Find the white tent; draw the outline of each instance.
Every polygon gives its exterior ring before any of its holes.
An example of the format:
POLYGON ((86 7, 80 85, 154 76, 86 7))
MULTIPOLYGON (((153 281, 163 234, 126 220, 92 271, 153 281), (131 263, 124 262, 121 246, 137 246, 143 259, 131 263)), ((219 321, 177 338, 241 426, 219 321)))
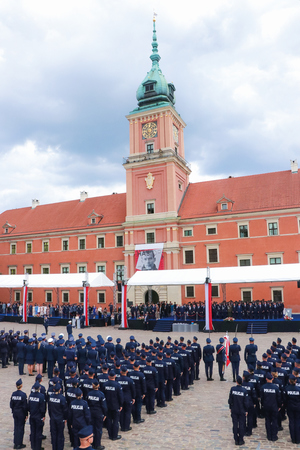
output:
POLYGON ((61 274, 45 274, 33 275, 29 274, 19 275, 0 275, 0 287, 13 288, 22 288, 25 279, 29 288, 63 288, 82 287, 84 282, 88 283, 92 287, 111 287, 115 285, 104 273, 100 272, 94 273, 83 273, 61 274))
MULTIPOLYGON (((269 265, 255 266, 233 267, 216 267, 210 268, 209 272, 209 276, 212 283, 240 283, 292 281, 300 280, 300 263, 295 264, 269 265)), ((200 269, 189 269, 150 271, 138 271, 128 281, 128 286, 146 286, 175 285, 204 284, 208 273, 205 267, 200 269)))

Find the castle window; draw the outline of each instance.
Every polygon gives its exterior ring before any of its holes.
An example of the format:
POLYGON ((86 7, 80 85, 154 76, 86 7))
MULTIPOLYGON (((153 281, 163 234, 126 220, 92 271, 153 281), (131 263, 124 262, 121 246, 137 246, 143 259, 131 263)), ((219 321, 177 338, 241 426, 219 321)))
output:
POLYGON ((30 242, 26 242, 26 253, 32 253, 32 243, 30 242))
POLYGON ((155 233, 153 232, 147 232, 146 235, 146 243, 148 244, 155 243, 155 233))
POLYGON ((123 235, 116 235, 116 247, 123 247, 123 235))
POLYGON ((147 208, 147 214, 154 214, 155 210, 155 206, 153 202, 147 202, 146 206, 147 208))
POLYGON ((269 236, 273 236, 278 235, 278 221, 271 221, 273 222, 268 222, 268 234, 269 236))
POLYGON ((152 143, 150 144, 146 144, 146 149, 148 154, 154 153, 154 144, 152 143))
POLYGON ((186 286, 186 298, 194 298, 195 296, 195 290, 194 286, 186 286))
POLYGON ((10 246, 10 253, 12 254, 16 254, 16 244, 14 243, 13 242, 10 246))
POLYGON ((212 285, 212 292, 211 290, 212 297, 219 297, 219 285, 212 285))
POLYGON ((69 249, 69 240, 67 239, 63 239, 62 242, 62 250, 64 251, 68 251, 69 249))
POLYGON ((78 242, 79 246, 78 244, 78 248, 81 250, 84 250, 86 247, 86 242, 85 238, 80 238, 78 242))
POLYGON ((248 224, 240 224, 239 227, 239 237, 241 238, 245 238, 249 237, 248 228, 248 224))
POLYGON ((154 91, 154 83, 149 84, 145 85, 145 91, 146 93, 152 91, 154 91))
POLYGON ((228 204, 226 203, 222 203, 221 208, 223 210, 227 210, 228 208, 228 204))

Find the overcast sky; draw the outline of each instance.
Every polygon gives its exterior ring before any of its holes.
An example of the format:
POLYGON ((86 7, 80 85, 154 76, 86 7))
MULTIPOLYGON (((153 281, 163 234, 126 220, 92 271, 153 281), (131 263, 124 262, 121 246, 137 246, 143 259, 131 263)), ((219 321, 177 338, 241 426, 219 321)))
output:
POLYGON ((129 154, 129 125, 125 116, 137 106, 136 89, 151 67, 152 16, 154 7, 158 15, 156 24, 161 68, 168 82, 174 82, 176 89, 176 108, 187 124, 185 131, 185 157, 192 165, 191 182, 290 169, 290 159, 300 158, 300 0, 165 0, 161 1, 125 0, 0 0, 0 211, 31 205, 31 200, 36 197, 42 204, 79 198, 80 190, 88 190, 89 197, 125 191, 125 171, 122 165, 123 158, 129 154))

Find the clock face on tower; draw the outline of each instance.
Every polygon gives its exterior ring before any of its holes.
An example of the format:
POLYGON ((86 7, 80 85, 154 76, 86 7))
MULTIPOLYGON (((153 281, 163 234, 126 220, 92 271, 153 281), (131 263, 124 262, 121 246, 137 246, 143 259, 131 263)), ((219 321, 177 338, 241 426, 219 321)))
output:
POLYGON ((142 133, 143 139, 145 139, 152 138, 157 136, 157 123, 155 122, 147 122, 149 123, 145 123, 142 127, 142 133))

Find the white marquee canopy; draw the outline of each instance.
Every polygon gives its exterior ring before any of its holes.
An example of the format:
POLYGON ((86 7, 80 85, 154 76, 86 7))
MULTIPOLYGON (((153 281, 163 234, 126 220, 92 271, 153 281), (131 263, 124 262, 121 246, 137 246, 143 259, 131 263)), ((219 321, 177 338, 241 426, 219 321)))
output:
POLYGON ((233 283, 274 282, 295 281, 300 280, 300 263, 295 264, 269 265, 234 267, 214 267, 209 269, 209 275, 207 268, 193 269, 165 270, 143 271, 138 271, 128 280, 128 286, 148 286, 171 285, 189 285, 204 284, 207 276, 209 276, 212 283, 220 284, 221 283, 233 283))
POLYGON ((13 288, 20 288, 24 285, 24 279, 29 288, 63 288, 82 287, 84 282, 88 283, 92 287, 111 287, 115 285, 103 272, 90 273, 84 272, 86 273, 58 274, 41 274, 33 275, 29 274, 17 275, 0 275, 0 287, 13 288))

